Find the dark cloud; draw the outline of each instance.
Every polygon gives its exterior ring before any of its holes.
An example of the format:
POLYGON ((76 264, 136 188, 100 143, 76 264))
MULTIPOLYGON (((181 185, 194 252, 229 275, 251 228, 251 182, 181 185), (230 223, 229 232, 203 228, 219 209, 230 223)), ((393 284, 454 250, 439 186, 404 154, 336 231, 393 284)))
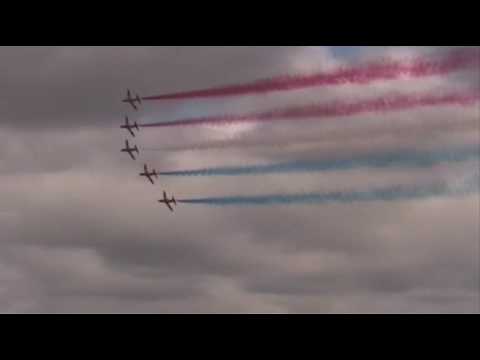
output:
MULTIPOLYGON (((125 94, 128 87, 146 95, 170 91, 175 91, 194 86, 210 86, 256 78, 261 72, 273 75, 281 69, 288 48, 270 47, 247 48, 235 47, 180 47, 176 48, 162 47, 30 47, 5 47, 0 50, 2 61, 0 68, 0 82, 4 85, 0 91, 1 107, 0 115, 4 125, 22 128, 75 128, 84 126, 107 127, 118 123, 126 109, 120 100, 125 94)), ((162 112, 168 114, 179 109, 177 104, 165 104, 162 112)))

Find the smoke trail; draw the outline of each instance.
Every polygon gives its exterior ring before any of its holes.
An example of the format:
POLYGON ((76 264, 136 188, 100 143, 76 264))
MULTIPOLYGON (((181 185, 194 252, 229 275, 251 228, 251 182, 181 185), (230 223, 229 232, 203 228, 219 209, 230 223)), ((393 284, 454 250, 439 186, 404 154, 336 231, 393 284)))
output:
POLYGON ((445 74, 455 71, 469 68, 478 65, 479 54, 478 50, 466 49, 452 51, 442 58, 419 57, 409 61, 379 61, 361 66, 346 68, 342 68, 329 72, 304 75, 284 76, 260 80, 250 83, 225 86, 153 96, 142 97, 143 100, 159 100, 233 96, 291 90, 319 86, 350 84, 367 84, 376 80, 388 80, 397 78, 401 76, 409 76, 414 78, 445 74))
POLYGON ((465 181, 459 186, 455 188, 450 187, 444 183, 435 183, 419 186, 403 186, 399 185, 363 191, 337 192, 321 193, 293 194, 277 194, 254 196, 242 196, 210 197, 191 199, 185 199, 177 200, 178 202, 190 204, 199 204, 216 206, 237 205, 264 205, 287 204, 311 204, 334 203, 346 203, 366 201, 384 201, 407 200, 419 198, 426 198, 442 196, 462 196, 478 192, 479 190, 479 176, 476 174, 465 181))
POLYGON ((283 120, 288 119, 307 118, 318 121, 324 118, 355 115, 367 112, 381 112, 400 111, 414 108, 430 106, 448 105, 465 106, 472 105, 480 99, 480 94, 477 92, 468 92, 466 93, 453 93, 445 95, 435 95, 429 94, 421 96, 415 95, 410 95, 388 96, 356 102, 334 102, 327 104, 301 106, 244 115, 224 115, 182 119, 178 120, 145 124, 138 124, 142 127, 158 127, 179 126, 202 125, 227 125, 231 123, 257 122, 283 120))
POLYGON ((315 136, 287 137, 268 139, 240 139, 219 140, 207 142, 157 147, 146 147, 141 150, 146 151, 161 151, 165 152, 186 151, 197 151, 218 149, 233 148, 268 147, 283 147, 291 145, 318 145, 326 143, 336 143, 341 142, 344 146, 346 142, 367 140, 370 143, 373 139, 378 140, 384 137, 393 138, 411 138, 425 134, 434 135, 444 132, 452 133, 470 130, 478 128, 479 124, 477 119, 472 119, 462 122, 452 122, 428 124, 423 124, 419 126, 373 127, 366 129, 340 130, 333 130, 325 131, 315 136))
POLYGON ((480 157, 478 145, 472 145, 445 150, 441 150, 424 152, 412 151, 405 151, 393 152, 382 154, 370 154, 349 158, 328 159, 321 161, 309 162, 303 161, 280 163, 263 165, 241 166, 215 167, 191 170, 184 170, 159 172, 160 175, 177 176, 221 176, 256 175, 262 174, 275 173, 310 172, 320 171, 344 170, 362 167, 376 168, 399 167, 421 168, 432 166, 440 162, 455 162, 466 161, 480 157))

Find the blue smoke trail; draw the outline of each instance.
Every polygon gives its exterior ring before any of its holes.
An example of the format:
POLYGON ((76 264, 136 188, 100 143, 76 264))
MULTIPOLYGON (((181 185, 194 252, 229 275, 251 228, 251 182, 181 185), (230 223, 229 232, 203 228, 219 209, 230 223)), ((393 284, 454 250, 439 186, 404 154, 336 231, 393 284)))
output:
POLYGON ((422 152, 406 150, 381 154, 369 154, 350 158, 330 159, 326 160, 309 162, 305 161, 280 163, 264 165, 242 166, 216 167, 191 170, 168 171, 160 172, 159 175, 180 176, 219 176, 254 175, 272 173, 307 172, 316 171, 343 170, 362 167, 380 168, 391 167, 407 167, 416 168, 429 167, 441 162, 457 162, 470 160, 480 157, 478 145, 471 145, 452 149, 422 152))
POLYGON ((458 196, 471 194, 479 191, 480 187, 479 181, 480 177, 477 173, 465 181, 459 186, 453 188, 444 183, 439 183, 420 186, 403 186, 399 185, 390 187, 381 188, 365 191, 295 194, 277 194, 254 196, 243 196, 211 197, 192 199, 187 199, 177 200, 178 202, 192 204, 200 204, 217 206, 236 205, 263 205, 286 204, 318 204, 331 202, 338 203, 348 203, 362 201, 391 201, 404 199, 425 198, 441 196, 458 196))

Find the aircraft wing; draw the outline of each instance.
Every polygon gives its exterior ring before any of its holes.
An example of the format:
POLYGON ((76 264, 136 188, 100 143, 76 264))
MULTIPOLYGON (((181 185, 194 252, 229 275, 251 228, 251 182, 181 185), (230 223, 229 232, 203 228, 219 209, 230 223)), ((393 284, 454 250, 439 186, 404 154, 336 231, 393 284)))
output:
POLYGON ((128 151, 129 154, 133 160, 136 160, 134 156, 131 151, 128 151))
POLYGON ((169 201, 162 200, 158 200, 159 203, 164 203, 169 209, 169 210, 173 212, 174 211, 172 207, 169 202, 169 201))
POLYGON ((150 174, 147 173, 146 177, 147 177, 152 184, 154 184, 154 182, 151 177, 150 174))
POLYGON ((137 110, 137 108, 134 102, 135 101, 130 101, 130 103, 135 110, 137 110))
POLYGON ((135 136, 135 135, 131 128, 129 126, 128 129, 130 133, 134 138, 135 136))

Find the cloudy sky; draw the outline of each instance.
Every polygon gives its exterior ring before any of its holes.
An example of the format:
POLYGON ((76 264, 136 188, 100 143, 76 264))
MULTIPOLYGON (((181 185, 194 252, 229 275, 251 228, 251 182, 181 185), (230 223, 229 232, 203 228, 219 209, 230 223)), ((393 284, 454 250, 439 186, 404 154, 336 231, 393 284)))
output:
POLYGON ((342 203, 215 207, 179 203, 173 214, 156 202, 164 189, 178 199, 215 196, 344 191, 441 181, 452 186, 477 171, 478 161, 438 164, 421 168, 367 169, 226 177, 161 177, 154 186, 138 175, 144 162, 160 171, 259 164, 309 159, 320 160, 405 149, 432 150, 479 143, 479 103, 469 106, 440 106, 377 114, 361 114, 323 122, 310 119, 261 124, 164 128, 142 128, 135 139, 119 128, 125 115, 141 123, 232 113, 239 114, 317 103, 361 100, 399 94, 439 94, 479 90, 479 68, 422 78, 403 76, 391 81, 320 87, 253 96, 177 101, 145 101, 137 113, 120 101, 128 87, 144 96, 239 83, 286 74, 328 72, 380 59, 410 59, 419 56, 441 56, 452 49, 414 47, 0 47, 0 284, 0 312, 201 313, 314 313, 479 312, 479 193, 421 199, 342 203), (126 137, 141 150, 136 162, 120 151, 126 137), (439 131, 442 126, 459 126, 459 130, 439 131), (223 144, 209 150, 209 143, 223 144))

